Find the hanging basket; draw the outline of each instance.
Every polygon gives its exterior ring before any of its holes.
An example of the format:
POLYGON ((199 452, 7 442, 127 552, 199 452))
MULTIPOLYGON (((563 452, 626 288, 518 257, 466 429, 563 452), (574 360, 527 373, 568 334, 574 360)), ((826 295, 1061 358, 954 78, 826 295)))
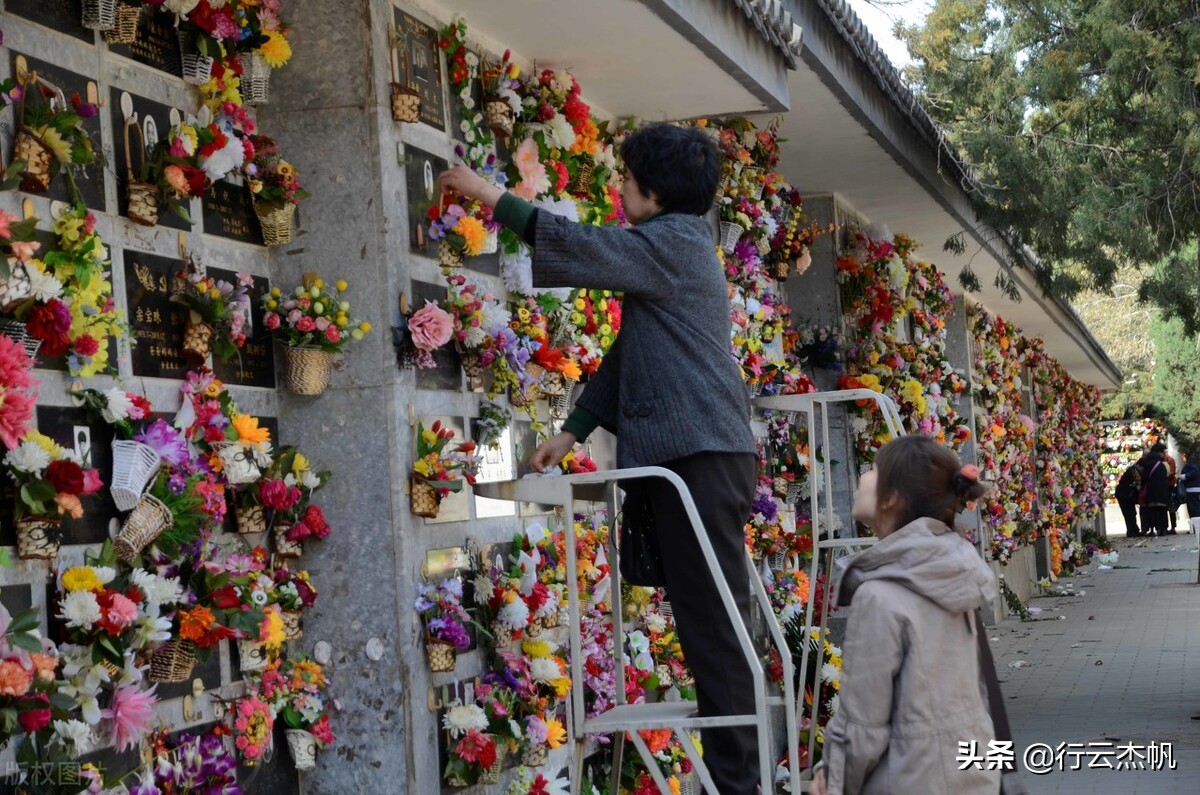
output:
POLYGON ((760 396, 763 386, 760 382, 755 381, 746 382, 746 386, 749 397, 752 400, 760 396))
POLYGON ((692 674, 690 670, 686 670, 675 677, 676 685, 681 689, 690 689, 694 687, 695 683, 694 675, 692 674))
POLYGON ((259 534, 266 531, 266 520, 264 508, 259 505, 238 505, 235 510, 238 534, 248 535, 259 534))
POLYGON ((468 388, 472 391, 482 391, 484 384, 484 376, 485 368, 483 367, 480 354, 471 352, 460 353, 460 360, 467 379, 468 388))
POLYGON ((314 735, 308 731, 300 729, 287 729, 285 734, 290 752, 297 770, 306 771, 314 769, 316 765, 317 741, 314 735))
POLYGON ((541 636, 543 632, 543 626, 540 620, 531 617, 523 632, 526 638, 537 638, 541 636))
POLYGON ((785 280, 790 276, 792 261, 785 259, 780 259, 774 262, 774 274, 776 279, 781 280, 785 280))
POLYGON ((522 757, 522 764, 528 767, 540 767, 545 765, 548 760, 548 748, 544 745, 537 745, 526 748, 523 752, 522 757))
POLYGON ((290 390, 295 394, 307 396, 319 396, 328 388, 330 371, 332 366, 332 354, 318 348, 302 346, 288 346, 284 348, 285 367, 284 380, 290 390))
POLYGON ((772 571, 781 572, 785 570, 787 566, 787 552, 771 553, 768 557, 768 566, 772 571))
POLYGON ((9 261, 9 276, 0 280, 0 312, 7 312, 32 297, 32 284, 27 265, 23 262, 17 261, 9 261))
POLYGON ((456 651, 453 645, 427 635, 426 643, 427 656, 431 672, 436 673, 452 672, 455 668, 456 662, 456 651))
POLYGON ((247 104, 254 106, 268 103, 269 96, 269 84, 271 72, 271 67, 262 55, 255 51, 243 60, 243 71, 240 88, 243 100, 247 104))
POLYGON ((481 772, 477 782, 480 784, 494 785, 499 783, 508 748, 500 741, 496 741, 496 749, 495 760, 491 766, 481 772))
POLYGON ((580 163, 576 176, 571 183, 570 189, 572 193, 590 195, 593 189, 594 163, 590 160, 585 160, 580 163))
POLYGON ((772 487, 774 496, 781 498, 785 498, 788 493, 789 486, 791 482, 788 478, 781 476, 775 476, 772 481, 772 487))
POLYGON ((266 645, 255 640, 238 639, 238 649, 240 670, 244 672, 253 672, 265 669, 269 661, 269 655, 266 645))
POLYGON ((151 494, 143 494, 133 510, 126 519, 122 527, 113 542, 113 549, 122 560, 131 564, 141 552, 167 529, 173 525, 174 519, 173 515, 166 505, 151 494))
POLYGON ((693 772, 678 777, 680 795, 702 795, 701 787, 698 776, 693 772))
POLYGON ((29 332, 26 324, 15 320, 4 319, 0 321, 0 332, 22 346, 32 363, 36 364, 38 354, 42 341, 32 336, 29 332))
POLYGON ((541 393, 548 398, 552 398, 559 397, 566 394, 567 390, 567 380, 562 373, 555 371, 551 371, 546 373, 541 382, 541 393))
MULTIPOLYGON (((213 445, 222 463, 222 473, 227 481, 234 486, 253 482, 261 478, 261 470, 256 461, 253 449, 239 442, 221 442, 213 445)), ((259 508, 259 520, 262 525, 261 529, 247 532, 263 532, 265 528, 265 518, 263 518, 261 506, 254 506, 259 508)))
POLYGON ((296 205, 290 202, 276 204, 254 201, 254 209, 261 227, 264 244, 268 246, 284 245, 291 242, 293 235, 294 218, 296 205))
POLYGON ((216 332, 214 327, 200 319, 196 312, 189 312, 182 343, 182 349, 184 356, 188 363, 195 367, 204 365, 211 351, 216 332))
POLYGON ((194 642, 185 639, 177 638, 168 641, 152 654, 148 677, 152 683, 178 683, 187 681, 191 677, 196 661, 194 642))
POLYGON ((302 553, 302 547, 300 543, 288 539, 287 535, 293 525, 276 523, 273 527, 272 532, 275 544, 275 554, 281 558, 290 559, 299 558, 302 553))
POLYGON ((656 666, 655 671, 659 681, 659 688, 664 691, 668 689, 672 686, 673 680, 670 667, 666 663, 661 663, 656 666))
POLYGON ((557 416, 565 417, 570 411, 572 406, 571 399, 576 385, 575 381, 566 379, 563 393, 549 398, 549 405, 551 412, 557 416))
POLYGON ((184 81, 190 85, 203 86, 210 81, 214 61, 212 57, 203 56, 198 53, 190 53, 184 52, 182 56, 182 76, 184 81))
POLYGON ((285 640, 292 641, 300 639, 303 634, 301 626, 301 610, 296 610, 282 609, 281 614, 285 635, 285 640))
POLYGON ((528 379, 527 384, 522 388, 519 384, 514 386, 510 389, 510 402, 514 407, 523 408, 532 405, 541 395, 540 383, 545 371, 540 365, 529 363, 524 366, 528 379))
POLYGON ((541 617, 540 622, 545 629, 552 629, 558 627, 560 624, 560 613, 558 609, 547 615, 541 617))
POLYGON ((732 254, 739 240, 744 232, 744 228, 738 223, 726 221, 720 222, 720 244, 722 249, 727 253, 732 254))
POLYGON ((484 102, 485 115, 489 127, 496 137, 506 139, 512 135, 515 119, 514 111, 507 101, 496 97, 485 97, 484 102))
POLYGON ((508 626, 494 620, 490 626, 490 630, 495 648, 500 649, 505 648, 511 644, 513 640, 513 632, 508 626))
POLYGON ((137 41, 139 24, 141 13, 141 6, 121 3, 116 6, 116 19, 114 28, 104 31, 104 39, 108 45, 132 45, 137 41))
POLYGON ((27 515, 16 522, 18 557, 23 560, 53 560, 58 556, 60 541, 60 528, 61 518, 32 517, 27 515))
POLYGON ((127 217, 136 224, 154 227, 158 222, 160 214, 158 186, 154 183, 143 181, 137 176, 145 166, 146 150, 142 127, 133 116, 125 120, 124 141, 127 170, 126 175, 127 217), (136 130, 138 139, 136 149, 131 148, 130 129, 136 130), (140 164, 135 172, 133 156, 135 150, 139 156, 140 164))
POLYGON ((437 518, 440 508, 440 498, 438 490, 423 479, 414 477, 411 482, 411 510, 414 515, 425 518, 437 518))
POLYGON ((785 501, 790 504, 796 504, 800 499, 802 492, 802 484, 793 482, 788 485, 785 501))
POLYGON ((761 200, 763 192, 763 169, 759 167, 749 167, 743 167, 741 174, 740 187, 741 193, 752 201, 757 201, 761 200))
POLYGON ((446 239, 439 242, 437 254, 439 264, 442 268, 451 269, 461 268, 463 264, 463 257, 462 253, 456 250, 446 239))
POLYGON ((106 31, 115 27, 117 19, 117 0, 82 0, 82 26, 88 30, 106 31))
MULTIPOLYGON (((54 155, 41 138, 23 125, 16 136, 13 158, 27 161, 27 165, 20 184, 21 190, 30 193, 38 194, 48 192, 51 183, 54 155)), ((38 91, 35 87, 30 90, 38 91)))
POLYGON ((393 119, 398 122, 405 123, 417 123, 420 117, 421 97, 417 89, 397 83, 391 83, 391 108, 393 119))

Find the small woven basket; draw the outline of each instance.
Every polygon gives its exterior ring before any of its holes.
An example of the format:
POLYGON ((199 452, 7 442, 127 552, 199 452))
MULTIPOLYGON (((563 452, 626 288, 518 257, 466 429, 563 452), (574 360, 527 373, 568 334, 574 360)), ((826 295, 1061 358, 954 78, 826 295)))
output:
POLYGON ((195 647, 193 641, 177 638, 168 641, 152 654, 148 677, 152 683, 174 683, 185 682, 190 678, 196 662, 195 647))
POLYGON ((560 611, 556 609, 555 611, 545 616, 541 617, 541 624, 546 629, 552 629, 558 627, 560 624, 560 611))
POLYGON ((462 268, 463 263, 463 255, 458 251, 447 241, 443 239, 439 244, 437 253, 439 265, 443 268, 450 269, 462 268))
POLYGON ((212 344, 216 332, 213 326, 202 320, 196 320, 190 311, 183 338, 182 349, 185 359, 193 366, 198 367, 204 365, 212 349, 212 344))
POLYGON ((788 492, 788 488, 791 482, 788 478, 782 476, 778 476, 772 479, 772 488, 774 496, 781 498, 785 498, 788 492))
POLYGON ((312 396, 320 395, 328 388, 330 372, 332 365, 332 355, 318 348, 309 347, 287 346, 284 350, 285 371, 284 376, 285 383, 292 392, 299 395, 312 396))
POLYGON ((493 621, 490 627, 493 643, 496 649, 501 649, 510 645, 513 640, 512 630, 507 626, 496 621, 493 621))
POLYGON ((416 123, 420 117, 421 98, 418 90, 398 83, 392 83, 391 90, 391 110, 394 121, 405 123, 416 123))
POLYGON ((145 142, 142 127, 134 117, 128 117, 125 122, 124 139, 126 163, 126 174, 127 217, 135 223, 145 226, 156 226, 160 217, 159 192, 157 184, 140 180, 138 175, 145 164, 146 154, 145 142), (137 131, 138 143, 135 149, 131 149, 130 128, 137 131), (133 154, 136 150, 141 164, 135 173, 133 162, 133 154))
POLYGON ((727 253, 732 253, 744 232, 744 228, 738 223, 726 221, 720 222, 720 244, 722 249, 727 253))
POLYGON ((259 505, 237 505, 236 510, 236 520, 238 533, 247 535, 265 533, 267 524, 264 508, 259 505))
POLYGON ((108 45, 131 45, 137 41, 140 18, 142 9, 140 5, 132 5, 125 3, 119 3, 116 8, 116 19, 115 26, 111 29, 104 31, 104 39, 108 45))
POLYGON ((673 680, 670 667, 666 663, 661 663, 656 666, 655 671, 659 681, 659 689, 666 690, 672 686, 673 680))
POLYGON ((293 236, 294 218, 296 205, 290 202, 279 204, 262 203, 255 201, 254 207, 262 232, 264 244, 268 246, 283 245, 291 242, 293 236))
POLYGON ((497 742, 495 760, 491 766, 481 772, 478 781, 479 784, 486 784, 493 785, 499 783, 506 755, 506 747, 497 742))
POLYGON ((52 560, 58 557, 60 542, 60 518, 26 517, 17 521, 16 528, 18 555, 21 560, 52 560))
POLYGON ((562 373, 555 371, 551 371, 546 373, 541 383, 541 393, 548 398, 553 398, 565 395, 567 391, 567 380, 562 373))
POLYGON ((20 186, 22 191, 38 194, 47 192, 51 184, 54 155, 41 138, 23 126, 17 134, 13 158, 27 161, 26 170, 22 176, 20 186))
POLYGON ((541 388, 540 384, 545 371, 539 364, 527 363, 525 369, 529 380, 525 387, 515 386, 510 389, 510 403, 515 407, 522 408, 532 405, 541 395, 541 388))
POLYGON ((18 321, 5 319, 0 321, 0 332, 22 346, 32 363, 36 364, 38 354, 42 341, 34 337, 30 334, 26 325, 18 321))
POLYGON ((81 24, 85 29, 100 31, 106 31, 115 27, 117 18, 116 14, 117 0, 82 0, 82 17, 81 24))
POLYGON ((300 543, 288 539, 287 535, 293 525, 277 523, 272 527, 272 533, 275 544, 275 554, 281 558, 292 559, 300 557, 302 553, 302 547, 300 543))
POLYGON ((32 284, 27 265, 19 261, 10 261, 9 268, 9 276, 0 280, 0 312, 7 312, 32 297, 32 284))
POLYGON ((549 406, 551 411, 555 416, 564 417, 569 414, 572 407, 571 399, 576 385, 576 381, 566 380, 563 393, 549 398, 549 406))
POLYGON ((113 549, 122 560, 132 564, 138 554, 161 535, 165 530, 173 525, 174 517, 166 505, 151 494, 143 494, 135 507, 126 519, 121 529, 113 541, 113 549))
POLYGON ((240 670, 244 672, 251 672, 263 670, 267 667, 270 655, 265 644, 254 640, 240 639, 237 641, 240 670))
POLYGON ((314 735, 303 729, 287 729, 285 733, 290 753, 297 771, 306 771, 314 769, 316 765, 317 747, 317 741, 314 735))
POLYGON ((594 163, 590 160, 584 160, 580 164, 576 175, 570 187, 572 193, 590 195, 593 189, 594 163))
POLYGON ((525 749, 522 755, 522 764, 528 767, 540 767, 545 765, 548 760, 548 748, 544 745, 536 745, 525 749))
POLYGON ((281 613, 285 635, 285 640, 291 641, 300 639, 303 634, 301 626, 301 611, 283 609, 281 613))
POLYGON ((436 673, 452 672, 455 668, 456 662, 456 651, 454 646, 450 644, 431 637, 426 637, 426 647, 428 660, 431 672, 436 673))
POLYGON ((263 57, 256 50, 243 60, 243 71, 240 88, 243 100, 247 104, 253 106, 265 104, 269 101, 269 84, 271 72, 271 67, 263 57))
POLYGON ((484 101, 484 108, 488 126, 496 137, 506 139, 511 136, 514 128, 515 115, 511 106, 505 100, 495 97, 486 97, 484 101))
POLYGON ((437 489, 421 478, 413 478, 411 484, 411 510, 414 515, 426 518, 437 518, 440 508, 440 498, 437 489))
POLYGON ((468 388, 474 391, 482 390, 484 385, 484 375, 485 369, 482 363, 480 354, 476 353, 460 353, 460 360, 465 374, 467 378, 468 388))
POLYGON ((786 259, 779 259, 774 264, 774 274, 777 280, 785 280, 790 276, 792 264, 790 260, 786 259))
POLYGON ((524 636, 528 638, 537 638, 541 636, 543 632, 543 625, 540 619, 536 619, 531 617, 527 625, 524 630, 524 636))

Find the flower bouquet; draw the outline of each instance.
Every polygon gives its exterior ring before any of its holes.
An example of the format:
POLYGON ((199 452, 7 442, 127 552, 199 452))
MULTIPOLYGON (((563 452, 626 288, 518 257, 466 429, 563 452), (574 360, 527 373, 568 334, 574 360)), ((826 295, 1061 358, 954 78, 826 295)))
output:
POLYGON ((243 792, 237 781, 237 760, 232 751, 226 747, 225 737, 230 733, 224 725, 220 725, 200 737, 184 731, 173 739, 168 729, 164 728, 152 734, 148 743, 154 757, 152 762, 143 769, 132 793, 197 792, 198 787, 210 788, 211 791, 239 795, 243 792))
POLYGON ((182 348, 185 357, 192 366, 203 365, 211 351, 220 361, 227 361, 236 356, 240 359, 240 351, 247 339, 245 328, 250 319, 250 305, 248 291, 253 285, 252 277, 248 273, 238 272, 236 285, 203 275, 190 257, 186 269, 178 275, 187 284, 183 292, 172 295, 171 300, 188 308, 188 316, 182 348))
POLYGON ((318 595, 311 582, 307 571, 293 572, 285 566, 276 566, 271 574, 275 586, 271 594, 272 603, 279 605, 284 625, 285 639, 291 641, 302 637, 301 619, 303 610, 312 607, 318 595))
POLYGON ((461 491, 463 480, 473 486, 477 463, 475 454, 476 446, 473 441, 463 441, 452 451, 447 450, 447 446, 454 437, 455 433, 436 420, 429 430, 418 422, 416 447, 417 458, 413 466, 411 480, 411 494, 412 510, 415 515, 434 519, 438 513, 441 500, 453 492, 461 491))
POLYGON ((51 721, 49 694, 54 693, 56 673, 59 661, 53 642, 42 638, 39 629, 41 617, 40 609, 33 607, 12 616, 0 605, 0 679, 4 684, 0 697, 0 711, 6 718, 0 725, 0 742, 7 744, 18 732, 30 734, 48 727, 51 721))
POLYGON ((406 327, 408 333, 407 337, 413 351, 406 357, 417 369, 434 369, 437 365, 432 355, 433 351, 447 344, 454 336, 454 317, 436 303, 426 300, 425 304, 411 313, 407 318, 406 327))
POLYGON ((198 494, 198 484, 204 480, 202 474, 188 476, 179 471, 164 470, 159 472, 148 490, 140 496, 113 541, 115 552, 124 562, 131 563, 150 545, 154 544, 162 551, 171 553, 195 543, 201 536, 207 522, 203 507, 203 497, 198 494))
POLYGON ((461 268, 464 256, 472 257, 495 251, 499 226, 491 217, 491 212, 486 206, 474 201, 461 204, 454 201, 450 195, 444 194, 440 203, 432 206, 428 212, 430 238, 439 242, 438 251, 439 264, 445 269, 461 268))
POLYGON ((78 192, 75 186, 73 168, 103 162, 103 155, 93 143, 85 126, 85 120, 96 116, 99 109, 96 104, 82 100, 78 94, 72 95, 69 102, 57 86, 31 72, 21 89, 20 108, 18 115, 18 128, 13 157, 26 162, 26 170, 21 181, 21 190, 32 193, 43 193, 47 191, 54 176, 62 170, 66 173, 73 195, 78 192), (30 102, 30 93, 37 99, 36 103, 30 102))
POLYGON ((262 229, 264 243, 269 246, 289 243, 292 239, 295 208, 299 201, 309 198, 311 194, 301 188, 296 168, 283 158, 278 144, 271 138, 264 136, 254 136, 250 139, 254 153, 253 158, 244 165, 243 169, 247 177, 255 211, 262 229))
POLYGON ((448 292, 443 306, 453 316, 454 324, 453 336, 468 383, 468 387, 473 391, 482 391, 484 387, 484 374, 487 369, 483 363, 484 353, 493 340, 489 333, 492 328, 509 323, 509 315, 492 294, 481 291, 477 284, 469 283, 461 274, 452 273, 447 276, 448 292))
POLYGON ((562 721, 555 716, 542 712, 527 717, 525 721, 521 760, 523 764, 532 767, 540 767, 547 763, 548 753, 563 746, 567 739, 566 729, 562 721))
POLYGON ((165 203, 170 210, 190 224, 191 218, 186 206, 190 199, 201 197, 213 182, 213 177, 201 164, 201 160, 228 147, 228 136, 215 125, 182 122, 170 129, 167 135, 155 144, 141 169, 139 182, 157 185, 157 199, 165 203))
MULTIPOLYGON (((16 215, 0 210, 0 313, 8 313, 33 297, 35 292, 30 270, 27 264, 40 245, 36 240, 37 216, 22 220, 16 215)), ((10 165, 0 178, 0 191, 14 189, 19 179, 19 169, 10 165)), ((3 331, 10 333, 7 320, 3 331)))
POLYGON ((236 701, 230 712, 232 723, 232 734, 239 757, 249 766, 257 764, 271 746, 275 715, 270 705, 255 695, 249 695, 236 701))
POLYGON ((482 707, 474 703, 465 704, 455 703, 448 706, 442 720, 442 725, 448 736, 448 762, 442 774, 448 786, 455 787, 466 787, 477 782, 482 774, 493 766, 497 757, 497 744, 495 738, 486 733, 488 719, 482 707))
POLYGON ((522 108, 521 99, 517 92, 520 87, 520 67, 512 61, 511 50, 506 50, 501 58, 495 61, 485 60, 480 73, 483 95, 484 110, 488 125, 494 135, 498 138, 508 138, 512 135, 516 115, 522 108))
POLYGON ((309 285, 299 286, 285 298, 278 288, 273 288, 270 295, 264 297, 264 324, 268 331, 285 345, 285 382, 292 391, 301 395, 321 395, 328 386, 332 355, 339 352, 351 340, 357 341, 372 330, 366 321, 355 324, 350 318, 350 303, 343 298, 348 286, 344 280, 338 280, 333 291, 328 290, 324 281, 318 278, 309 285))
POLYGON ((462 582, 454 577, 436 584, 422 583, 415 605, 416 612, 423 617, 426 633, 426 648, 431 672, 449 672, 454 670, 456 652, 466 651, 472 644, 466 627, 473 623, 468 612, 462 605, 462 582))
POLYGON ((77 519, 82 517, 83 509, 80 497, 96 494, 103 485, 96 469, 86 470, 65 450, 51 439, 35 431, 29 431, 23 436, 20 444, 6 454, 4 461, 12 478, 18 499, 14 500, 14 519, 16 524, 19 556, 23 559, 54 559, 58 553, 61 520, 65 514, 77 519))
POLYGON ((37 393, 34 389, 38 383, 31 376, 33 363, 22 346, 5 335, 0 335, 0 383, 4 387, 0 394, 0 443, 11 450, 18 447, 21 439, 30 431, 34 416, 37 393))
POLYGON ((512 423, 512 412, 502 405, 488 400, 482 400, 480 407, 480 414, 476 426, 476 442, 479 447, 497 449, 501 438, 504 432, 512 423))
POLYGON ((242 68, 240 89, 243 100, 247 105, 255 106, 265 104, 269 98, 269 85, 271 70, 285 66, 292 56, 292 49, 288 37, 288 29, 280 17, 278 4, 256 4, 255 13, 246 13, 241 19, 242 30, 235 44, 235 50, 239 54, 242 68))
POLYGON ((302 552, 301 542, 311 537, 322 539, 329 535, 330 529, 322 509, 311 502, 313 494, 327 482, 330 475, 328 471, 315 471, 306 457, 293 448, 283 448, 268 477, 258 485, 259 500, 271 513, 271 524, 277 554, 281 557, 299 557, 302 552))
MULTIPOLYGON (((224 431, 224 440, 211 443, 217 458, 215 468, 231 485, 241 485, 257 481, 272 462, 272 450, 269 429, 260 426, 257 418, 249 414, 233 413, 224 431)), ((242 532, 264 532, 265 520, 260 511, 258 518, 247 518, 248 523, 256 525, 257 529, 247 529, 242 532)), ((244 518, 239 515, 239 522, 244 518)))
POLYGON ((303 656, 285 658, 264 673, 261 682, 262 696, 271 703, 277 715, 287 725, 286 736, 291 754, 298 770, 305 771, 315 767, 317 751, 332 744, 335 738, 330 725, 330 714, 338 705, 328 697, 329 682, 321 665, 303 656))

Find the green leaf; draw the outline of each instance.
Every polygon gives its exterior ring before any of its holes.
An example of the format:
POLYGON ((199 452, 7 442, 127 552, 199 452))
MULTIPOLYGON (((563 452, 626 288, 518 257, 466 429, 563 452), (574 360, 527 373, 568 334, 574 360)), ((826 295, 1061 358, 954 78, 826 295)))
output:
POLYGON ((22 611, 12 618, 7 631, 5 635, 12 635, 29 632, 36 629, 40 628, 40 610, 35 607, 22 611))
POLYGON ((40 637, 29 633, 20 633, 7 637, 10 643, 26 651, 34 653, 39 653, 43 651, 43 647, 40 637))

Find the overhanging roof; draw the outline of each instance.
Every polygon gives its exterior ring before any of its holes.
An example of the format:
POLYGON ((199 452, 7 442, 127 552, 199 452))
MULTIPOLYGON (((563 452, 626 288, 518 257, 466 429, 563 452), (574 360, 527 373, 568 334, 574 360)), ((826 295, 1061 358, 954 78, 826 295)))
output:
POLYGON ((988 310, 1018 324, 1027 334, 1044 338, 1047 350, 1076 378, 1104 389, 1119 388, 1122 373, 1067 304, 1043 292, 1029 268, 1010 266, 1010 260, 1029 261, 1029 252, 1014 252, 997 232, 979 224, 966 188, 971 183, 960 162, 940 141, 933 123, 844 0, 788 0, 793 16, 806 32, 800 67, 789 75, 791 106, 780 129, 782 168, 787 179, 809 194, 836 193, 871 221, 882 222, 924 244, 920 255, 938 264, 955 284, 960 269, 969 265, 980 278, 984 290, 972 296, 988 310), (1017 284, 1023 300, 1013 301, 993 284, 995 275, 1003 271, 1017 284), (962 255, 940 250, 949 237, 965 232, 966 249, 962 255))

